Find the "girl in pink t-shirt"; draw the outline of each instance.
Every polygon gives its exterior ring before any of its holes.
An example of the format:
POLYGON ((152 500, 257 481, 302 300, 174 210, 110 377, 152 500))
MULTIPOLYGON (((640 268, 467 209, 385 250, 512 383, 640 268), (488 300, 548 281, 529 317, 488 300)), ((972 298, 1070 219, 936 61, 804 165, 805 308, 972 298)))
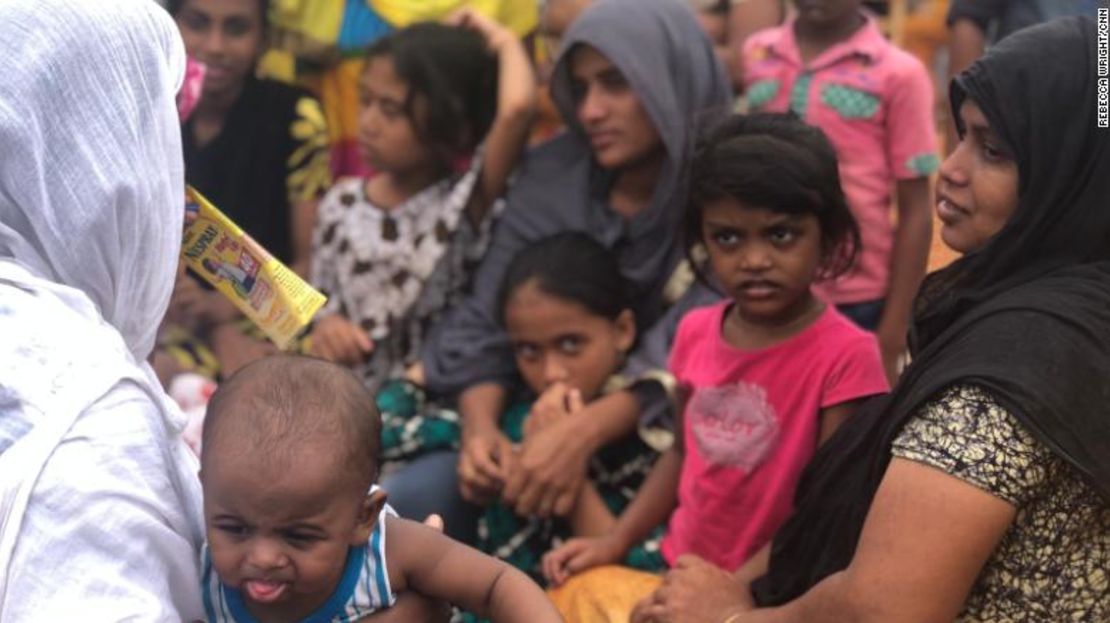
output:
POLYGON ((822 133, 786 115, 734 117, 709 133, 695 154, 691 175, 691 199, 685 226, 691 258, 708 256, 709 280, 728 297, 722 303, 690 312, 680 324, 671 354, 671 369, 685 394, 674 445, 659 460, 635 499, 606 536, 571 540, 545 557, 544 572, 556 584, 589 567, 620 561, 629 547, 670 516, 661 554, 665 563, 672 566, 680 556, 693 553, 727 570, 735 570, 767 543, 791 511, 797 478, 817 447, 850 414, 861 399, 888 390, 876 339, 856 326, 811 291, 814 283, 848 271, 858 253, 859 233, 841 191, 834 151, 822 133))

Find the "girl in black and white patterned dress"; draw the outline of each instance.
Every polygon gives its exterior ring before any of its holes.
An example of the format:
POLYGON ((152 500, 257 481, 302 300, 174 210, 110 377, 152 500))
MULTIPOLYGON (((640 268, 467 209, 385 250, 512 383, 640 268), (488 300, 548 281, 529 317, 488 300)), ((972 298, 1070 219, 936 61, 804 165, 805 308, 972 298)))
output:
POLYGON ((371 48, 359 84, 361 102, 358 139, 360 153, 376 173, 373 177, 341 179, 322 202, 315 230, 311 280, 330 297, 311 331, 309 352, 356 369, 372 391, 387 379, 401 376, 416 360, 427 331, 444 310, 468 287, 470 273, 488 245, 490 226, 510 172, 524 146, 535 99, 534 78, 523 46, 513 33, 476 13, 465 11, 454 16, 450 25, 416 24, 382 40, 371 48))

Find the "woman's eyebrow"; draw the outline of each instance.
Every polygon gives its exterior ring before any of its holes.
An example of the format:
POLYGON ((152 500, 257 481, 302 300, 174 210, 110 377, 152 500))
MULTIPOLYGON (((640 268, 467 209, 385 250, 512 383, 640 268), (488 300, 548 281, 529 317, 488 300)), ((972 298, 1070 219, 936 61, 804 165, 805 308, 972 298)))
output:
POLYGON ((620 70, 615 67, 610 67, 598 73, 598 78, 606 80, 625 80, 625 76, 620 70))

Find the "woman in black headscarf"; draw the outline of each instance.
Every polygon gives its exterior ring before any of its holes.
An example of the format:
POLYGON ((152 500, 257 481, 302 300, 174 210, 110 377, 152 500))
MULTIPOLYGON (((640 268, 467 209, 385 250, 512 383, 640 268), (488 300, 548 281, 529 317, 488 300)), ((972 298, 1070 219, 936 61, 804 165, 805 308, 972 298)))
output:
POLYGON ((941 169, 937 206, 945 242, 966 256, 924 283, 911 339, 913 361, 892 393, 865 406, 819 451, 800 482, 794 516, 777 535, 768 554, 731 577, 694 559, 681 562, 651 603, 641 604, 634 621, 884 621, 1110 620, 1110 287, 1110 130, 1098 127, 1096 29, 1092 20, 1073 18, 1035 27, 1009 37, 953 82, 950 101, 959 120, 960 144, 941 169))

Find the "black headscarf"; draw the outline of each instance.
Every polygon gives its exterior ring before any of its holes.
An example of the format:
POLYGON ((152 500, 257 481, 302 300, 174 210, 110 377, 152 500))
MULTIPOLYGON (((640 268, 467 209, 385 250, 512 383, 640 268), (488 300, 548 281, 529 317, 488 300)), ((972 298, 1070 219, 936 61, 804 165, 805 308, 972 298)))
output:
POLYGON ((927 279, 919 295, 911 342, 913 361, 892 393, 868 403, 818 451, 799 482, 795 513, 775 537, 768 573, 752 585, 759 606, 778 605, 799 597, 820 580, 847 567, 853 557, 866 515, 891 459, 891 443, 921 407, 952 385, 967 383, 983 387, 1045 446, 1064 460, 1105 499, 1110 502, 1110 132, 1096 124, 1096 33, 1091 19, 1070 18, 1027 29, 1003 41, 952 83, 951 102, 955 112, 968 96, 980 106, 991 126, 1014 152, 1019 172, 1019 204, 1006 226, 982 248, 927 279))

